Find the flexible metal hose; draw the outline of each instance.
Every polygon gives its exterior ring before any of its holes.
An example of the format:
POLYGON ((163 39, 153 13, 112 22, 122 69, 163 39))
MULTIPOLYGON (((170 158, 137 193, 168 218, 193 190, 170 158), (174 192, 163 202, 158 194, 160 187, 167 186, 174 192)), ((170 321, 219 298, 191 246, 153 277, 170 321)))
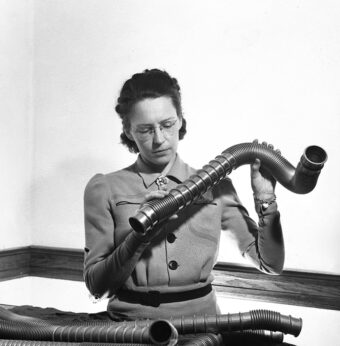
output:
POLYGON ((300 194, 304 194, 313 190, 317 182, 319 174, 327 159, 327 154, 321 147, 315 146, 310 146, 306 148, 296 168, 296 169, 282 156, 274 150, 269 148, 265 145, 257 143, 241 143, 227 149, 181 184, 172 189, 167 196, 161 199, 155 199, 147 202, 139 210, 135 216, 130 217, 129 221, 132 228, 136 231, 145 234, 157 224, 167 219, 194 202, 198 197, 217 184, 234 170, 242 165, 253 163, 256 158, 260 159, 262 164, 277 181, 290 191, 300 194))
POLYGON ((282 343, 284 338, 283 333, 279 332, 275 332, 262 330, 245 330, 245 331, 222 333, 222 334, 209 333, 203 334, 190 334, 182 335, 179 340, 179 345, 213 345, 241 345, 243 346, 256 344, 261 343, 265 343, 266 346, 273 345, 277 345, 282 343))
MULTIPOLYGON (((232 332, 224 335, 210 333, 204 334, 186 335, 181 337, 178 343, 181 346, 217 346, 225 344, 228 345, 233 345, 237 342, 242 342, 242 346, 246 342, 257 342, 261 341, 266 342, 266 345, 282 343, 283 339, 282 333, 278 333, 265 331, 246 331, 242 332, 232 332)), ((2 340, 0 342, 0 346, 151 346, 154 344, 126 343, 98 343, 80 342, 82 343, 68 342, 42 341, 32 340, 2 340)))
MULTIPOLYGON (((280 332, 297 336, 300 334, 302 327, 302 319, 293 317, 289 315, 284 315, 274 311, 258 309, 260 310, 252 310, 248 312, 214 315, 200 315, 176 317, 170 317, 168 320, 177 330, 180 335, 202 333, 219 333, 242 332, 250 330, 262 330, 280 332)), ((126 322, 126 323, 143 327, 147 326, 150 322, 150 320, 137 320, 135 321, 126 322)), ((279 338, 280 336, 275 334, 271 337, 279 338)))
POLYGON ((223 341, 224 341, 221 335, 212 333, 209 333, 205 334, 198 334, 185 337, 180 340, 179 345, 182 346, 218 346, 223 345, 223 341))
POLYGON ((62 325, 47 321, 20 315, 0 308, 0 338, 35 340, 78 342, 150 343, 159 344, 166 344, 174 339, 174 330, 181 335, 203 333, 227 334, 233 332, 243 332, 260 330, 277 331, 298 336, 302 328, 302 319, 268 310, 252 310, 248 312, 230 314, 185 316, 173 318, 171 317, 167 320, 151 320, 145 319, 122 322, 103 322, 92 325, 87 323, 83 325, 78 322, 67 325, 62 325))
MULTIPOLYGON (((41 333, 41 329, 50 326, 54 323, 50 321, 17 314, 0 307, 0 320, 10 321, 13 324, 0 324, 0 338, 7 337, 18 337, 18 333, 12 333, 11 328, 14 324, 16 330, 21 330, 21 326, 24 325, 24 330, 28 327, 32 333, 27 335, 26 332, 19 338, 27 338, 32 340, 0 340, 0 346, 80 346, 78 342, 56 341, 40 341, 47 336, 41 333), (34 328, 32 332, 31 327, 39 327, 39 332, 34 328), (33 339, 39 339, 39 342, 33 339)), ((283 334, 280 332, 276 332, 264 330, 245 330, 243 331, 229 332, 223 331, 223 343, 232 344, 236 342, 245 342, 262 341, 271 344, 283 342, 283 334)), ((131 327, 142 328, 149 327, 153 320, 141 320, 121 322, 102 321, 65 321, 65 325, 76 327, 79 326, 87 327, 92 325, 93 326, 105 328, 114 326, 118 327, 123 325, 131 327)), ((220 334, 207 333, 209 334, 202 334, 196 335, 186 334, 181 336, 180 345, 190 345, 190 342, 197 344, 217 345, 220 341, 220 334)), ((159 336, 155 337, 156 333, 165 334, 165 339, 170 341, 167 325, 153 324, 154 330, 152 330, 153 340, 160 340, 159 336)), ((104 344, 86 342, 82 342, 82 346, 103 346, 104 344)), ((175 321, 179 326, 183 326, 186 322, 182 319, 182 321, 175 321)), ((64 325, 64 321, 59 321, 57 326, 64 325)), ((139 344, 130 345, 150 345, 152 344, 139 344)), ((129 346, 128 342, 123 345, 129 346)), ((175 337, 177 342, 177 334, 175 337)), ((45 338, 49 339, 49 335, 45 338)), ((117 342, 115 345, 119 345, 117 342)))
POLYGON ((28 340, 0 340, 0 346, 153 346, 153 344, 128 343, 91 343, 85 342, 81 343, 63 342, 44 341, 28 340))
POLYGON ((275 311, 263 310, 252 310, 252 311, 241 313, 215 315, 211 316, 199 316, 175 318, 169 320, 173 324, 180 334, 197 333, 207 333, 211 332, 216 333, 221 333, 234 331, 255 330, 262 330, 277 331, 296 336, 300 334, 302 327, 302 318, 295 318, 289 315, 283 315, 275 311))
POLYGON ((283 334, 280 332, 276 332, 261 330, 244 330, 246 331, 232 332, 220 334, 211 333, 201 334, 187 334, 181 337, 179 341, 179 345, 184 346, 207 346, 230 345, 234 345, 232 346, 240 345, 244 346, 248 345, 252 345, 262 343, 267 346, 272 345, 277 345, 283 343, 283 334))
POLYGON ((156 320, 152 321, 146 326, 139 326, 122 323, 113 323, 110 325, 89 325, 83 326, 78 324, 66 326, 55 325, 47 323, 40 324, 35 321, 33 323, 9 321, 2 320, 0 323, 0 339, 38 340, 42 341, 73 342, 120 343, 154 344, 161 345, 168 345, 173 338, 173 329, 168 321, 162 320, 156 320))
POLYGON ((224 343, 228 345, 231 344, 239 344, 244 345, 249 342, 251 344, 259 342, 263 342, 267 345, 275 345, 283 343, 284 336, 282 332, 276 332, 264 330, 246 330, 241 332, 236 332, 224 333, 222 334, 224 343))
POLYGON ((135 343, 139 343, 165 345, 171 344, 177 341, 178 333, 176 329, 169 321, 160 319, 154 320, 148 320, 148 322, 143 324, 138 324, 138 321, 119 322, 107 321, 89 321, 55 322, 22 315, 12 312, 4 308, 0 307, 0 338, 36 340, 40 340, 62 342, 88 342, 135 343))

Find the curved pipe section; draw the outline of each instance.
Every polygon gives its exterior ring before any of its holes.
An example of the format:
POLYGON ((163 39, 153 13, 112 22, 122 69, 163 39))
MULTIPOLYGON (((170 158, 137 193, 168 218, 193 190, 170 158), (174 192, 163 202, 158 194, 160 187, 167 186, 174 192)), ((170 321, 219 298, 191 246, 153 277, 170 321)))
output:
POLYGON ((148 323, 138 324, 138 321, 121 322, 101 321, 90 321, 84 322, 78 321, 63 323, 54 323, 54 322, 17 314, 0 307, 0 338, 7 337, 32 340, 46 340, 56 342, 90 342, 139 343, 144 343, 162 345, 169 345, 176 344, 178 339, 178 333, 175 327, 169 321, 160 319, 154 320, 148 320, 148 323))
POLYGON ((3 321, 0 321, 0 334, 2 339, 34 340, 45 341, 75 343, 82 343, 86 342, 95 343, 128 343, 145 344, 166 345, 173 344, 174 337, 173 328, 168 321, 162 320, 151 321, 149 325, 142 327, 134 325, 130 325, 123 323, 113 323, 110 325, 81 325, 77 324, 64 326, 45 323, 40 324, 36 323, 32 323, 9 321, 3 321))
POLYGON ((250 344, 248 345, 253 345, 254 341, 257 345, 258 342, 265 343, 266 346, 273 345, 279 345, 284 341, 284 336, 282 332, 276 332, 264 330, 245 330, 245 331, 225 333, 222 334, 224 344, 228 345, 230 344, 235 345, 235 344, 244 346, 250 344))
POLYGON ((209 333, 203 334, 185 335, 180 338, 180 346, 208 346, 231 345, 240 345, 244 346, 249 345, 259 344, 259 343, 267 345, 265 346, 274 345, 278 345, 282 343, 284 338, 283 333, 279 332, 275 332, 262 330, 244 330, 246 331, 232 332, 220 334, 209 333))
POLYGON ((224 344, 224 340, 220 334, 206 333, 208 334, 200 334, 192 335, 189 337, 187 337, 181 338, 180 346, 219 346, 224 344))
POLYGON ((198 333, 224 333, 249 330, 262 330, 277 331, 286 334, 291 334, 296 337, 300 334, 302 327, 302 318, 295 318, 289 315, 283 315, 275 311, 263 310, 252 310, 252 311, 241 313, 215 315, 213 316, 203 316, 185 317, 170 319, 171 323, 177 328, 179 334, 198 333))
POLYGON ((10 321, 27 323, 30 324, 40 324, 47 323, 47 322, 38 318, 33 318, 35 317, 21 315, 8 310, 0 306, 0 320, 10 321))
MULTIPOLYGON (((88 342, 80 343, 59 342, 47 341, 25 340, 0 340, 0 346, 108 346, 111 344, 105 343, 86 343, 88 342)), ((127 343, 114 343, 114 346, 152 346, 153 344, 128 343, 127 343)))
POLYGON ((31 322, 27 316, 23 320, 21 316, 14 313, 6 314, 11 320, 0 320, 0 333, 1 339, 35 340, 61 342, 132 343, 167 345, 174 345, 177 341, 178 334, 184 335, 186 334, 209 333, 220 334, 234 332, 243 332, 247 330, 268 330, 298 336, 302 328, 302 322, 301 318, 295 318, 289 315, 283 315, 275 311, 263 310, 253 310, 248 312, 207 316, 185 316, 177 318, 169 318, 169 320, 140 320, 123 322, 101 323, 97 325, 86 324, 82 325, 78 323, 69 325, 56 325, 46 321, 38 322, 34 318, 31 322), (18 321, 13 320, 18 316, 18 321))
MULTIPOLYGON (((291 334, 296 337, 300 334, 302 327, 302 319, 293 317, 290 315, 284 315, 274 311, 266 310, 251 310, 249 312, 213 315, 200 315, 176 317, 170 317, 169 321, 177 330, 180 335, 203 333, 215 333, 227 334, 231 332, 243 332, 251 330, 256 331, 263 330, 276 332, 280 332, 286 334, 291 334)), ((137 320, 135 321, 126 322, 127 324, 143 327, 147 326, 151 322, 148 320, 137 320)), ((269 334, 265 337, 280 338, 280 333, 269 334)))
POLYGON ((316 185, 319 175, 327 159, 327 155, 324 149, 314 145, 306 148, 296 168, 295 168, 282 156, 275 151, 262 144, 256 143, 241 143, 227 149, 190 177, 186 181, 172 189, 167 196, 161 199, 152 200, 146 203, 138 210, 137 214, 129 219, 131 227, 136 231, 145 234, 157 224, 167 219, 195 201, 198 197, 217 184, 235 169, 243 165, 253 163, 256 158, 260 159, 262 164, 279 183, 292 192, 300 194, 305 194, 313 190, 316 185))

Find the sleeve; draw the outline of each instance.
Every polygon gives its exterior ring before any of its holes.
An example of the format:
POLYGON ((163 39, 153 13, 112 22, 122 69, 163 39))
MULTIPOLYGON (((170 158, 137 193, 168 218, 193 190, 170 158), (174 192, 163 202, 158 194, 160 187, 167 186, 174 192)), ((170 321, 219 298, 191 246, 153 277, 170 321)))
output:
POLYGON ((237 242, 239 248, 243 256, 247 258, 260 270, 269 274, 280 274, 283 269, 285 253, 284 250, 284 243, 280 219, 280 214, 277 208, 277 202, 272 203, 264 212, 260 208, 256 208, 259 218, 258 224, 250 217, 246 209, 242 204, 230 179, 228 178, 221 184, 222 214, 222 230, 226 230, 232 233, 237 242))
POLYGON ((87 288, 96 298, 112 296, 120 288, 131 274, 134 269, 136 264, 144 250, 148 244, 141 241, 135 231, 132 231, 118 247, 115 247, 114 240, 114 220, 110 202, 110 189, 105 177, 103 174, 97 174, 90 180, 85 189, 84 198, 85 238, 84 271, 84 278, 87 288))

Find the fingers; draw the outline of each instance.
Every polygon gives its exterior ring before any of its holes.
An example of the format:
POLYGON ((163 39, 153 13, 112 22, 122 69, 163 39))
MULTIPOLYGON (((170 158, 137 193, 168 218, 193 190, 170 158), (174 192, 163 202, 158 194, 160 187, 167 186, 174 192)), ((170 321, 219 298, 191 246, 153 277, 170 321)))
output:
MULTIPOLYGON (((271 149, 272 149, 275 147, 271 144, 269 144, 265 141, 264 141, 260 144, 271 149)), ((258 139, 254 139, 252 143, 255 144, 259 144, 259 140, 258 139)))
MULTIPOLYGON (((169 194, 169 191, 163 190, 159 190, 155 191, 152 191, 145 195, 144 199, 140 205, 141 208, 146 202, 156 199, 161 199, 165 197, 169 194)), ((173 214, 168 220, 174 220, 178 218, 178 216, 177 214, 173 214)))
POLYGON ((254 163, 250 165, 250 175, 252 180, 259 176, 260 175, 260 171, 261 163, 259 159, 255 159, 254 163))
MULTIPOLYGON (((269 144, 265 141, 264 141, 260 144, 263 146, 268 148, 269 149, 274 150, 274 146, 271 144, 269 144)), ((252 143, 255 144, 259 144, 259 143, 258 139, 254 139, 252 143)), ((281 151, 278 149, 276 149, 275 152, 279 155, 281 155, 281 151)))
POLYGON ((252 165, 251 163, 251 169, 253 173, 258 172, 261 166, 261 162, 257 157, 252 165))
POLYGON ((163 190, 159 190, 155 191, 152 191, 146 194, 143 201, 142 201, 141 205, 144 204, 144 203, 154 199, 159 199, 163 198, 169 194, 169 191, 163 190))
MULTIPOLYGON (((157 223, 153 226, 151 230, 148 231, 146 235, 141 236, 142 241, 145 242, 150 242, 155 241, 164 237, 164 231, 166 231, 166 228, 162 227, 167 223, 178 219, 180 217, 176 214, 175 214, 157 223)), ((140 204, 140 208, 142 208, 145 203, 152 200, 157 199, 161 199, 169 195, 169 191, 163 190, 155 190, 157 191, 152 191, 146 194, 144 198, 142 203, 140 204)))

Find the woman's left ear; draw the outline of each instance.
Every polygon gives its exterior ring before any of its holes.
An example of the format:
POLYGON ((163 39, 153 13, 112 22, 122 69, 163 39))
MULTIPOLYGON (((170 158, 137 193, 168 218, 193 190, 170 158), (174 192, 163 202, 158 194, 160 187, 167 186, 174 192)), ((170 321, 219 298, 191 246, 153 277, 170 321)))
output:
POLYGON ((179 129, 181 129, 183 121, 182 122, 182 117, 179 117, 179 129))
POLYGON ((125 129, 124 128, 124 132, 128 139, 134 142, 134 139, 130 132, 131 131, 129 131, 125 129))

